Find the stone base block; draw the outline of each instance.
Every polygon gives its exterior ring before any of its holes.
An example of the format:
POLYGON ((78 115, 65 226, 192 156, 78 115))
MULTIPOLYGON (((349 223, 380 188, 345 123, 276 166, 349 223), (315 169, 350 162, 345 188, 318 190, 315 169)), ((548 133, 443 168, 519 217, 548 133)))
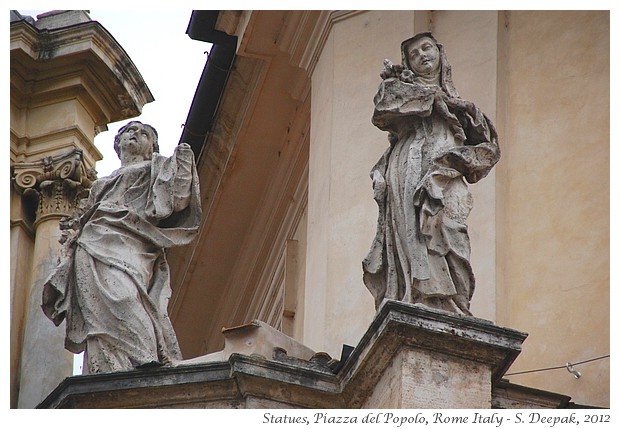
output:
POLYGON ((387 300, 379 309, 374 321, 347 363, 352 368, 347 368, 350 380, 346 383, 350 406, 368 408, 492 408, 492 383, 500 379, 520 352, 522 343, 528 335, 511 329, 501 328, 489 321, 387 300))

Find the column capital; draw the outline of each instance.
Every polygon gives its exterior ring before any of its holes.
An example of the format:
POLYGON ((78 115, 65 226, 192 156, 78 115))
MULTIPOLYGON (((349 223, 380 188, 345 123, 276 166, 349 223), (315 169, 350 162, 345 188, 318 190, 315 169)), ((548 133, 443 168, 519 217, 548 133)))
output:
POLYGON ((11 166, 11 181, 14 189, 27 199, 34 200, 37 204, 35 226, 45 219, 51 217, 58 218, 69 215, 77 209, 79 199, 84 196, 84 191, 90 188, 96 177, 95 169, 88 169, 83 161, 83 151, 77 148, 64 154, 53 156, 47 156, 37 161, 16 163, 11 166))

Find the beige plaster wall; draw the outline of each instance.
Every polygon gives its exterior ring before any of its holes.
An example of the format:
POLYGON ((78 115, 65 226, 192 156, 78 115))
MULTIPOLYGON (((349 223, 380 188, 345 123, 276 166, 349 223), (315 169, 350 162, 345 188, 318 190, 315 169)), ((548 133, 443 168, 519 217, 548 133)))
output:
MULTIPOLYGON (((475 315, 530 334, 521 356, 509 372, 536 369, 589 359, 609 354, 609 15, 605 12, 549 12, 445 11, 425 12, 371 11, 334 23, 312 76, 312 121, 310 149, 304 340, 309 347, 339 356, 341 343, 355 345, 374 314, 372 301, 362 281, 361 264, 374 235, 377 210, 372 195, 368 171, 388 145, 386 135, 371 125, 372 98, 380 80, 378 75, 383 58, 399 61, 399 42, 419 31, 430 29, 446 48, 456 86, 462 98, 475 102, 497 125, 503 155, 497 167, 484 181, 470 187, 475 204, 468 223, 472 245, 472 262, 478 285, 471 306, 475 315)), ((572 396, 575 402, 605 406, 609 404, 609 359, 604 359, 578 367, 585 375, 578 381, 565 370, 510 377, 513 382, 572 396)))
MULTIPOLYGON (((609 231, 609 12, 566 11, 542 12, 510 12, 506 20, 503 48, 505 77, 504 97, 499 104, 505 106, 502 132, 503 158, 497 171, 499 192, 498 197, 498 322, 530 333, 523 352, 509 372, 551 367, 598 357, 609 353, 609 231)), ((601 406, 609 406, 609 359, 605 359, 577 367, 584 375, 577 380, 564 369, 510 377, 513 382, 568 394, 576 401, 601 406)))
MULTIPOLYGON (((473 101, 494 121, 495 115, 497 72, 497 11, 454 12, 372 11, 351 17, 334 25, 312 77, 312 122, 310 157, 307 289, 306 306, 312 309, 312 317, 305 330, 310 347, 322 347, 335 352, 343 341, 354 346, 374 314, 371 296, 362 282, 361 262, 368 250, 376 229, 377 209, 374 201, 368 172, 388 146, 387 134, 374 127, 370 121, 373 109, 372 99, 380 82, 379 74, 384 57, 400 63, 400 42, 420 31, 432 30, 440 42, 445 45, 453 70, 454 81, 463 98, 473 101)), ((470 232, 472 244, 472 261, 477 280, 472 309, 476 316, 495 321, 495 172, 470 189, 474 197, 474 209, 470 217, 470 232)))
POLYGON ((306 269, 304 342, 313 349, 326 351, 336 358, 340 356, 342 344, 356 345, 375 313, 372 297, 363 284, 361 262, 368 251, 376 230, 377 208, 373 199, 369 171, 388 146, 387 135, 374 127, 370 121, 373 110, 373 97, 379 85, 383 59, 390 58, 395 62, 400 59, 399 42, 412 35, 414 20, 413 11, 372 11, 355 15, 334 24, 312 76, 312 98, 308 201, 308 251, 306 269))
POLYGON ((297 269, 295 275, 295 315, 293 323, 293 333, 292 337, 303 343, 304 341, 304 329, 305 307, 304 303, 305 289, 305 283, 307 244, 307 206, 293 237, 298 243, 297 264, 297 269))

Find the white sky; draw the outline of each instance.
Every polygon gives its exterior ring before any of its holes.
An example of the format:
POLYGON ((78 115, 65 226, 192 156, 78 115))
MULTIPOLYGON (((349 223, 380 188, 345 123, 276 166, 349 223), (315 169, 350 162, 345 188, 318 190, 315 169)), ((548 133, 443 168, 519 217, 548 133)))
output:
MULTIPOLYGON (((89 13, 91 19, 100 22, 125 50, 136 66, 156 100, 145 105, 141 115, 134 119, 153 125, 158 131, 160 151, 163 155, 170 156, 179 141, 190 106, 207 58, 206 51, 210 50, 211 44, 193 40, 185 33, 191 17, 191 10, 109 10, 91 9, 89 13)), ((98 177, 106 176, 121 165, 113 147, 113 140, 119 128, 132 119, 108 124, 108 131, 100 133, 95 139, 95 144, 103 156, 103 160, 98 162, 96 166, 98 177)), ((23 15, 29 15, 36 19, 36 15, 50 10, 31 10, 17 9, 23 15)))

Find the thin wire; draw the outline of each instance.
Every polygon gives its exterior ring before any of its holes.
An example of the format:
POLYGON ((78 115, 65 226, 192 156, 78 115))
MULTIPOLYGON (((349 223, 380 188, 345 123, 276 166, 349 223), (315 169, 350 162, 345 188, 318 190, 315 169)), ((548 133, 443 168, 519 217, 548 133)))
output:
MULTIPOLYGON (((505 374, 505 376, 517 375, 529 373, 539 372, 551 370, 561 369, 565 369, 567 365, 561 365, 563 366, 559 366, 539 369, 524 371, 505 374)), ((571 364, 573 367, 579 365, 598 360, 610 357, 609 353, 608 355, 598 357, 571 364)))
POLYGON ((190 134, 197 137, 205 137, 209 135, 209 132, 208 132, 204 134, 194 132, 187 127, 185 123, 180 126, 190 134))
MULTIPOLYGON (((210 66, 215 68, 223 72, 229 72, 229 69, 224 68, 219 66, 214 63, 211 63, 210 66)), ((211 52, 209 51, 205 51, 204 54, 206 54, 207 58, 207 62, 209 62, 211 58, 211 52)))

